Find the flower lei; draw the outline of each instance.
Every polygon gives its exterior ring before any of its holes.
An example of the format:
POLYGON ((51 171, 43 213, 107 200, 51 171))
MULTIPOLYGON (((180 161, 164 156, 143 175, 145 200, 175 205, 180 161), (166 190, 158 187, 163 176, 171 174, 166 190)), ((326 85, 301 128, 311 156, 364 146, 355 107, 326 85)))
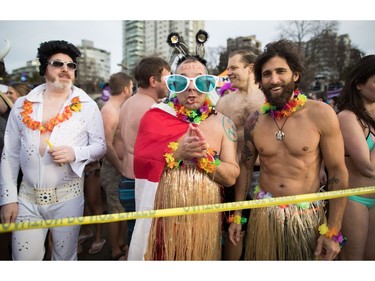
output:
MULTIPOLYGON (((207 173, 213 173, 219 165, 220 165, 221 161, 217 152, 211 148, 208 147, 206 150, 206 157, 204 158, 194 159, 196 163, 198 168, 205 171, 207 173)), ((182 160, 178 160, 177 162, 173 155, 176 150, 178 149, 179 145, 179 143, 175 142, 170 142, 167 147, 164 151, 164 155, 163 155, 166 161, 167 165, 167 167, 171 169, 176 168, 177 168, 183 164, 182 160)))
POLYGON ((247 218, 243 217, 242 217, 239 215, 235 215, 231 214, 227 220, 228 225, 229 224, 233 223, 238 224, 245 224, 247 222, 247 218))
POLYGON ((335 228, 329 229, 325 222, 324 224, 323 224, 318 227, 318 230, 320 235, 324 235, 329 238, 338 243, 339 243, 341 249, 346 244, 347 240, 347 239, 342 233, 337 231, 335 228))
POLYGON ((172 169, 176 167, 176 168, 180 166, 182 160, 176 161, 173 155, 174 152, 178 149, 179 145, 179 143, 175 142, 170 142, 164 152, 164 156, 167 163, 168 168, 172 169))
MULTIPOLYGON (((210 99, 207 96, 204 103, 199 109, 193 110, 188 109, 184 106, 180 105, 176 94, 169 99, 168 105, 174 109, 176 113, 177 118, 185 122, 196 124, 198 124, 202 121, 208 118, 212 113, 217 113, 213 105, 212 107, 210 99)), ((194 159, 198 168, 208 173, 213 173, 220 164, 221 162, 218 154, 214 149, 210 148, 207 143, 206 156, 205 158, 194 159)), ((177 168, 182 164, 182 160, 176 161, 173 155, 178 148, 179 144, 176 142, 170 142, 165 150, 163 155, 165 158, 168 168, 172 169, 177 168)))
POLYGON ((79 97, 75 97, 71 100, 71 104, 66 106, 62 114, 58 113, 55 117, 51 118, 48 122, 44 124, 31 118, 30 115, 33 111, 32 102, 25 99, 23 106, 23 111, 19 114, 24 117, 22 121, 27 127, 33 130, 40 130, 41 134, 42 134, 48 131, 52 131, 54 127, 60 123, 62 123, 67 120, 69 120, 73 112, 79 112, 82 107, 79 97))
POLYGON ((295 112, 305 105, 307 99, 306 95, 302 94, 299 90, 299 89, 294 90, 294 95, 293 99, 291 99, 285 104, 281 110, 279 109, 275 106, 266 101, 263 105, 260 110, 262 114, 268 114, 273 118, 275 118, 279 120, 283 117, 288 117, 294 112, 295 112))
POLYGON ((211 101, 207 96, 204 103, 199 109, 193 110, 188 109, 184 106, 180 105, 180 104, 177 98, 177 97, 176 93, 175 95, 171 97, 168 103, 168 105, 174 109, 176 113, 178 118, 186 122, 197 124, 206 119, 213 113, 216 113, 215 107, 211 105, 211 101))
POLYGON ((206 157, 197 159, 197 166, 201 169, 205 171, 206 173, 210 173, 214 172, 219 165, 220 165, 221 161, 217 152, 213 149, 208 147, 208 143, 207 146, 206 153, 206 157))

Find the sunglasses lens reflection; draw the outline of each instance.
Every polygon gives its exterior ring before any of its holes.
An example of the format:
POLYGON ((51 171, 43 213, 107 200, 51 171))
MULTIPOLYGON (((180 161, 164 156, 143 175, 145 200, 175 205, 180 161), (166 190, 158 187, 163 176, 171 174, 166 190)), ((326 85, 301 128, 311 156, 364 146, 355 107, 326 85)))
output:
POLYGON ((184 76, 174 75, 172 75, 167 78, 167 86, 170 91, 176 93, 180 93, 186 90, 191 80, 194 82, 194 85, 197 90, 202 93, 208 93, 214 90, 216 86, 216 81, 214 76, 206 75, 197 76, 196 78, 188 78, 184 76))
POLYGON ((64 66, 64 62, 56 61, 52 61, 51 65, 55 68, 62 68, 64 66))
POLYGON ((215 78, 211 76, 205 75, 197 78, 195 82, 196 87, 199 91, 204 93, 208 93, 215 89, 216 83, 215 78))
POLYGON ((67 62, 67 63, 60 61, 51 61, 50 64, 51 64, 53 68, 61 68, 66 64, 68 69, 73 70, 77 69, 76 68, 76 63, 72 62, 67 62))
POLYGON ((75 70, 76 68, 76 64, 71 62, 69 63, 67 63, 67 67, 70 69, 75 70))
POLYGON ((180 76, 173 76, 175 75, 168 77, 167 83, 168 89, 173 92, 177 93, 181 92, 185 90, 188 82, 188 80, 186 77, 180 76))

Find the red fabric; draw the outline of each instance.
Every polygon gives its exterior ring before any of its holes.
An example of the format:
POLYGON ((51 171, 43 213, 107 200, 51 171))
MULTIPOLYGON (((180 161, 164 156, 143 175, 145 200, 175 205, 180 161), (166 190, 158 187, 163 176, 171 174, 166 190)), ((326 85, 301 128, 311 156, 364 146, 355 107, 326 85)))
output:
POLYGON ((189 124, 158 108, 153 108, 147 111, 141 120, 134 150, 134 168, 135 178, 142 179, 146 179, 151 182, 159 182, 163 170, 166 163, 165 159, 163 155, 165 150, 170 142, 177 141, 181 136, 185 134, 188 129, 189 124))

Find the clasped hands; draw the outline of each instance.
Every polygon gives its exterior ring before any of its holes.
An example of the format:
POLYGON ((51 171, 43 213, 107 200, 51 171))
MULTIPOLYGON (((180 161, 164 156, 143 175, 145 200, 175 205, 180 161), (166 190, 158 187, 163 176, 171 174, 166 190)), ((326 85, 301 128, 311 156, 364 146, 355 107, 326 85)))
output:
POLYGON ((175 159, 182 160, 191 160, 196 157, 197 159, 206 157, 206 153, 207 153, 206 149, 208 148, 204 136, 199 128, 195 127, 191 124, 189 124, 189 127, 186 133, 179 141, 179 148, 174 154, 175 159))

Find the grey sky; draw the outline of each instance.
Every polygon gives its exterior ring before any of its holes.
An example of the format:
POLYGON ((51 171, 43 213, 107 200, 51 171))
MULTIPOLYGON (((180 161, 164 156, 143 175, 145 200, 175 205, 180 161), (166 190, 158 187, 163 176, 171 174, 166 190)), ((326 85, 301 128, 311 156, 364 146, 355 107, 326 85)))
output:
MULTIPOLYGON (((75 21, 61 20, 57 21, 41 20, 7 20, 5 21, 0 21, 0 48, 4 47, 4 39, 10 39, 12 47, 5 59, 5 63, 8 73, 16 68, 24 66, 26 62, 35 58, 40 43, 49 40, 60 39, 68 41, 76 45, 80 45, 82 39, 85 39, 94 41, 94 46, 111 52, 111 72, 115 72, 121 69, 116 65, 122 61, 122 25, 120 20, 111 21, 107 20, 101 20, 91 21, 87 20, 75 21)), ((276 39, 279 32, 278 25, 284 21, 273 21, 259 20, 251 21, 207 20, 205 30, 209 33, 209 39, 205 46, 209 47, 226 46, 226 39, 230 37, 256 35, 256 38, 261 41, 263 46, 267 43, 276 39)), ((372 36, 375 29, 375 21, 351 21, 340 21, 339 28, 339 34, 349 34, 353 44, 357 45, 361 49, 368 54, 375 54, 375 37, 372 36)))

